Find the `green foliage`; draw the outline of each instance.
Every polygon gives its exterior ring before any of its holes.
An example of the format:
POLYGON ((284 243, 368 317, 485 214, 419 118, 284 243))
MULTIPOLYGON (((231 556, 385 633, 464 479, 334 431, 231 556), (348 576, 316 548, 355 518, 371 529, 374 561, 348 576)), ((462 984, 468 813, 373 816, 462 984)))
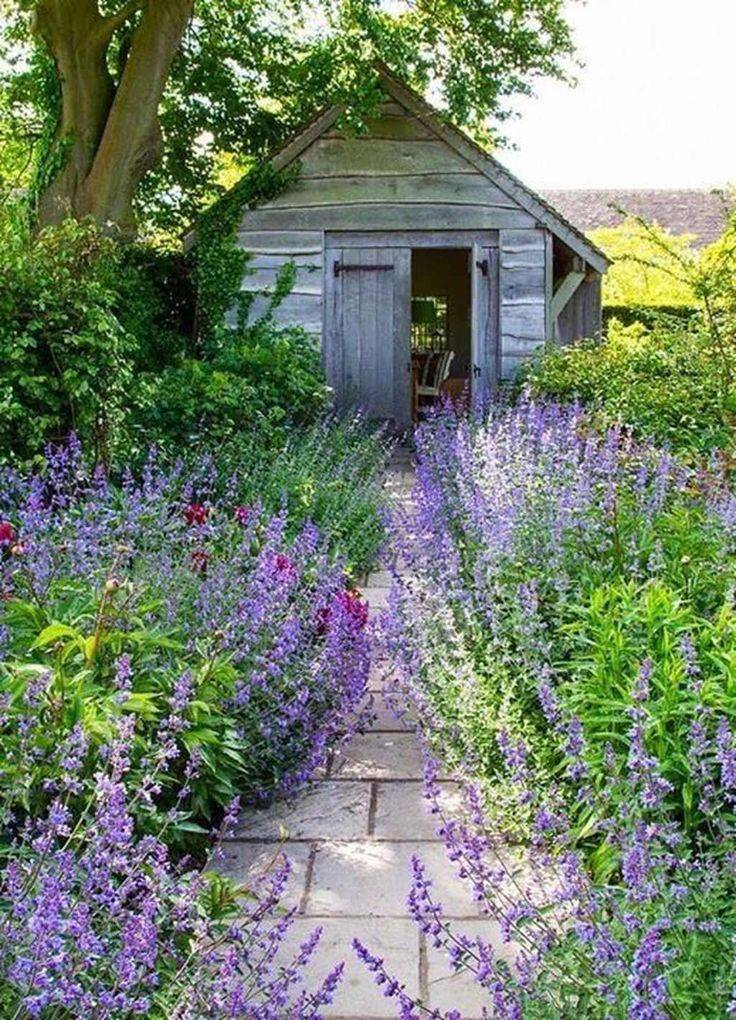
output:
MULTIPOLYGON (((596 421, 604 426, 620 422, 642 437, 651 437, 677 451, 702 456, 717 448, 727 449, 733 445, 733 414, 736 404, 736 216, 731 216, 721 240, 701 253, 693 250, 684 238, 672 238, 656 226, 636 218, 613 230, 621 260, 609 271, 608 298, 624 306, 622 317, 609 317, 604 342, 585 341, 564 349, 550 347, 527 370, 526 379, 534 393, 568 401, 577 397, 592 409, 596 421), (667 313, 661 305, 665 300, 671 305, 667 313)), ((616 246, 610 243, 608 251, 613 254, 616 246)))
POLYGON ((261 452, 284 443, 287 429, 313 424, 327 406, 327 391, 315 342, 300 329, 278 329, 273 323, 273 310, 292 284, 293 266, 287 266, 272 292, 266 312, 253 324, 245 327, 246 304, 235 301, 238 326, 227 327, 223 316, 239 289, 245 256, 233 243, 233 225, 240 213, 232 212, 205 234, 197 278, 205 298, 207 329, 200 342, 193 334, 195 317, 193 287, 184 259, 168 246, 151 244, 122 247, 90 226, 69 220, 34 237, 15 219, 5 216, 2 225, 0 300, 0 420, 11 439, 1 459, 27 462, 39 454, 46 442, 77 432, 91 458, 113 467, 142 460, 153 442, 175 454, 184 444, 218 442, 247 431, 261 452))
MULTIPOLYGON (((538 75, 566 78, 572 43, 561 0, 499 0, 491 5, 445 2, 392 11, 377 0, 346 4, 336 0, 287 4, 277 8, 267 0, 197 0, 195 18, 185 35, 167 82, 160 111, 165 148, 161 164, 144 180, 139 197, 141 221, 177 228, 190 221, 223 190, 218 176, 225 156, 244 167, 283 141, 306 118, 330 102, 348 102, 348 121, 358 127, 376 101, 373 61, 378 57, 435 98, 451 117, 488 139, 490 119, 503 120, 513 94, 529 93, 538 75)), ((2 132, 22 141, 31 153, 38 144, 40 129, 53 109, 47 87, 29 59, 32 50, 28 13, 37 3, 6 0, 0 38, 0 89, 10 96, 0 115, 8 126, 2 132)), ((108 58, 118 81, 135 24, 132 16, 117 31, 108 58)))
MULTIPOLYGON (((625 761, 628 748, 630 721, 626 713, 630 703, 632 679, 646 659, 653 663, 650 685, 649 746, 662 767, 662 773, 673 786, 678 815, 689 831, 702 821, 691 793, 690 765, 686 758, 687 732, 697 705, 701 704, 731 718, 736 718, 736 687, 733 683, 733 668, 736 661, 736 616, 724 604, 710 617, 700 615, 674 576, 665 581, 658 579, 645 586, 621 579, 589 589, 579 607, 570 606, 562 644, 566 647, 566 680, 560 687, 567 704, 583 721, 593 764, 603 774, 605 745, 610 742, 620 762, 625 761), (691 638, 703 675, 703 686, 696 692, 688 677, 681 644, 691 638)), ((694 530, 691 550, 694 554, 699 534, 694 530)))
POLYGON ((227 347, 212 358, 187 357, 156 374, 144 377, 145 398, 132 426, 135 447, 141 452, 154 442, 171 451, 193 442, 217 443, 242 433, 256 434, 260 451, 283 442, 285 430, 314 422, 327 405, 327 390, 321 369, 319 354, 312 338, 299 329, 277 330, 263 325, 243 335, 235 331, 222 334, 227 347))
MULTIPOLYGON (((722 360, 710 334, 697 324, 675 326, 671 320, 659 320, 650 330, 638 323, 626 327, 612 319, 604 342, 587 341, 565 348, 551 346, 529 367, 525 378, 533 393, 548 395, 564 401, 578 398, 591 408, 596 418, 604 425, 619 422, 632 429, 641 437, 651 437, 682 452, 706 455, 714 448, 726 448, 732 443, 732 436, 722 392, 722 360)), ((736 367, 735 351, 726 355, 736 367)))
MULTIPOLYGON (((242 324, 247 313, 246 297, 240 289, 247 262, 247 253, 238 246, 236 234, 244 211, 261 201, 272 199, 292 183, 298 173, 298 166, 282 172, 274 170, 267 160, 254 165, 237 184, 199 218, 196 233, 193 275, 197 298, 197 324, 200 337, 208 348, 218 347, 228 314, 233 314, 238 324, 242 324)), ((274 306, 289 289, 289 280, 285 279, 277 285, 272 299, 274 306)))
POLYGON ((0 225, 0 422, 8 439, 3 458, 25 460, 35 455, 46 440, 63 437, 72 429, 85 439, 96 459, 109 462, 124 427, 131 398, 135 340, 118 316, 121 285, 128 271, 120 248, 90 227, 70 221, 32 237, 6 217, 0 225))
POLYGON ((692 245, 693 238, 689 235, 674 236, 655 224, 643 228, 637 218, 629 217, 616 227, 600 228, 589 233, 590 239, 596 244, 613 260, 613 264, 603 278, 603 305, 650 307, 654 306, 691 307, 696 303, 692 286, 679 275, 679 258, 698 259, 698 252, 692 245))
POLYGON ((690 306, 650 305, 616 305, 608 304, 603 307, 602 312, 603 327, 605 333, 610 322, 615 319, 622 325, 630 326, 636 323, 640 323, 650 328, 670 325, 676 329, 691 323, 695 323, 698 317, 698 309, 690 306))

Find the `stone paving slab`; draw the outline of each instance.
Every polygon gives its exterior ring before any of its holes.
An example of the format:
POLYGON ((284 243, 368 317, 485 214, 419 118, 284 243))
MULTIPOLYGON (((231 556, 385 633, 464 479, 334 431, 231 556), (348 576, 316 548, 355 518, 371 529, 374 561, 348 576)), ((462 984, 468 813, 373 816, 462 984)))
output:
POLYGON ((441 904, 447 917, 478 918, 479 910, 467 885, 456 878, 455 869, 447 859, 444 845, 438 843, 402 842, 363 842, 321 843, 316 853, 305 909, 306 916, 355 916, 357 912, 363 917, 407 917, 407 898, 412 882, 411 859, 415 855, 421 858, 432 881, 432 896, 441 904))
POLYGON ((419 743, 414 733, 382 733, 371 730, 363 734, 355 736, 348 745, 342 748, 335 754, 330 775, 348 779, 419 779, 423 773, 423 760, 419 743))
MULTIPOLYGON (((444 1011, 455 1009, 460 1011, 464 1020, 480 1020, 484 1006, 490 1009, 491 999, 490 994, 479 986, 469 971, 453 972, 446 952, 429 944, 427 948, 427 972, 428 1004, 433 1008, 444 1011)), ((488 919, 451 922, 453 930, 475 939, 480 938, 492 947, 496 956, 512 963, 516 947, 503 941, 498 925, 488 919)))
MULTIPOLYGON (((491 919, 478 920, 480 910, 467 886, 459 880, 436 833, 438 820, 427 813, 422 784, 423 761, 418 740, 406 721, 398 721, 384 701, 392 674, 390 662, 376 662, 371 671, 369 690, 375 693, 375 720, 366 734, 357 735, 333 757, 327 776, 292 801, 277 803, 265 810, 243 812, 236 835, 240 840, 226 843, 228 873, 246 882, 283 839, 295 865, 286 905, 298 905, 306 912, 297 916, 280 959, 289 964, 289 947, 293 952, 317 925, 324 928, 323 939, 305 974, 307 987, 316 987, 338 961, 346 961, 345 978, 325 1015, 333 1020, 388 1020, 396 1017, 396 1005, 374 984, 373 975, 356 959, 351 942, 356 936, 374 953, 384 958, 388 971, 405 984, 408 994, 444 1011, 457 1007, 467 1020, 478 1017, 488 1000, 468 975, 453 975, 445 955, 428 946, 409 915, 406 899, 411 884, 410 857, 415 851, 425 862, 436 900, 442 901, 448 917, 462 915, 458 929, 493 940, 498 934, 491 919)), ((411 450, 398 451, 385 483, 396 505, 407 504, 414 477, 411 450)), ((375 616, 386 603, 391 580, 389 571, 382 569, 369 574, 363 592, 375 616)), ((447 814, 456 818, 463 813, 458 789, 455 783, 442 782, 440 796, 447 814)))
MULTIPOLYGON (((387 966, 406 987, 407 993, 415 997, 419 996, 419 936, 417 927, 409 919, 333 918, 323 924, 323 936, 308 967, 306 982, 308 987, 316 987, 338 962, 345 960, 345 970, 333 1004, 323 1014, 330 1018, 359 1018, 363 1020, 396 1018, 396 1010, 374 983, 373 976, 357 958, 352 948, 352 939, 357 936, 373 953, 384 958, 387 966)), ((296 952, 299 944, 321 923, 312 918, 297 918, 294 923, 284 946, 282 959, 287 962, 290 950, 296 952)))
MULTIPOLYGON (((436 829, 440 823, 439 817, 429 814, 423 795, 423 785, 419 780, 402 783, 382 782, 377 783, 374 814, 373 834, 375 839, 398 839, 439 840, 436 829)), ((462 813, 462 799, 456 783, 443 783, 440 787, 440 804, 449 817, 459 817, 462 813)))
POLYGON ((414 728, 414 724, 410 713, 405 713, 400 717, 389 708, 382 697, 375 697, 372 711, 375 718, 371 729, 372 731, 393 732, 397 731, 402 732, 413 732, 414 728))
POLYGON ((388 596, 391 588, 386 587, 366 587, 362 589, 362 594, 370 609, 374 611, 379 611, 388 607, 388 596))
POLYGON ((284 855, 290 860, 292 867, 287 888, 279 904, 286 909, 301 908, 306 890, 306 881, 312 848, 309 843, 279 842, 260 842, 248 843, 226 842, 222 848, 223 858, 218 862, 217 871, 241 885, 251 886, 258 878, 265 877, 283 862, 284 855))
POLYGON ((235 838, 265 841, 287 838, 299 840, 326 839, 351 839, 363 837, 367 834, 371 793, 370 785, 366 783, 345 781, 335 782, 326 779, 301 794, 292 802, 277 801, 265 810, 250 810, 243 813, 233 834, 235 838))
POLYGON ((375 571, 369 574, 366 580, 366 587, 371 588, 391 588, 393 581, 391 573, 386 570, 382 570, 378 571, 375 571))
POLYGON ((374 664, 371 669, 368 681, 368 689, 370 693, 382 692, 387 685, 390 675, 390 671, 386 664, 374 664))

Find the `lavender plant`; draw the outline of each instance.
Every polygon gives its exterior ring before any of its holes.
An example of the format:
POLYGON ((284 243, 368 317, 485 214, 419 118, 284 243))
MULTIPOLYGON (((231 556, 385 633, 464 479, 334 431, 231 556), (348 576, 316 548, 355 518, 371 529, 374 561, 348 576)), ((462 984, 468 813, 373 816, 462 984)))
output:
POLYGON ((176 807, 176 823, 168 829, 187 840, 238 795, 255 802, 300 785, 323 762, 332 744, 360 725, 369 656, 365 606, 352 591, 312 525, 305 525, 292 543, 285 538, 286 515, 266 516, 259 506, 210 501, 204 482, 179 469, 163 472, 151 459, 140 483, 129 477, 117 488, 102 473, 87 474, 75 444, 51 452, 46 470, 27 477, 7 470, 3 479, 0 571, 3 653, 0 687, 5 706, 2 725, 4 792, 14 811, 37 817, 47 807, 63 765, 66 742, 80 728, 91 745, 90 761, 110 739, 120 718, 133 718, 131 770, 141 788, 150 784, 150 745, 161 741, 198 758, 198 773, 189 782, 176 765, 155 783, 146 829, 156 831, 161 813, 176 807), (186 704, 188 726, 180 732, 169 721, 172 707, 186 704))
POLYGON ((5 469, 0 486, 0 1013, 11 1018, 114 1018, 319 1017, 334 995, 342 969, 337 966, 315 990, 304 987, 303 972, 319 940, 319 930, 298 946, 290 933, 292 913, 279 906, 290 868, 284 859, 252 889, 240 889, 218 876, 209 844, 220 840, 235 820, 241 798, 257 803, 305 783, 333 747, 363 724, 369 659, 367 609, 313 524, 290 534, 286 511, 271 516, 260 505, 237 502, 238 478, 223 490, 220 480, 178 466, 166 470, 151 457, 140 481, 129 475, 117 486, 100 470, 89 474, 77 443, 51 449, 43 469, 29 475, 5 469))
MULTIPOLYGON (((504 780, 517 808, 533 818, 529 841, 522 850, 489 825, 480 787, 467 784, 465 819, 442 817, 436 764, 428 758, 425 793, 460 879, 468 883, 486 921, 482 934, 468 934, 445 917, 421 858, 413 858, 409 911, 432 946, 447 951, 449 969, 467 973, 477 984, 477 1000, 484 1016, 514 1019, 571 1016, 628 1020, 666 1020, 670 1018, 719 1018, 736 1014, 736 969, 732 947, 736 928, 733 806, 736 795, 736 740, 728 722, 701 704, 684 751, 697 765, 694 792, 709 823, 709 838, 689 839, 666 802, 671 789, 651 751, 650 663, 643 664, 629 699, 629 755, 623 775, 613 767, 614 751, 607 748, 610 774, 603 786, 595 782, 579 720, 566 714, 555 699, 542 695, 566 767, 555 787, 538 780, 526 745, 503 731, 499 735, 504 780), (574 787, 578 803, 595 804, 599 833, 616 860, 610 881, 594 881, 579 851, 564 786, 574 787)), ((460 1020, 460 1010, 439 1011, 412 998, 369 948, 356 938, 353 947, 405 1020, 427 1016, 460 1020)))
MULTIPOLYGON (((657 756, 688 830, 705 823, 693 800, 683 743, 693 710, 686 650, 691 644, 701 663, 704 702, 733 720, 736 704, 730 680, 734 646, 732 498, 717 473, 684 467, 663 450, 638 443, 617 428, 601 436, 589 431, 581 408, 525 404, 496 412, 481 426, 445 415, 419 431, 417 506, 401 529, 406 536, 398 552, 412 567, 396 584, 386 637, 403 685, 420 705, 430 739, 441 742, 452 763, 490 780, 502 764, 497 735, 502 728, 527 742, 540 776, 551 782, 562 767, 539 697, 540 684, 553 688, 579 717, 601 774, 605 743, 612 743, 617 767, 623 768, 627 751, 626 696, 641 660, 652 660, 652 707, 658 726, 657 756)), ((503 788, 496 802, 503 808, 503 788)))
MULTIPOLYGON (((445 919, 421 860, 414 861, 409 908, 429 940, 447 949, 452 967, 472 973, 489 1017, 719 1017, 736 1013, 734 962, 734 728, 733 497, 716 470, 686 468, 668 454, 613 428, 602 436, 591 431, 581 408, 523 403, 475 423, 443 414, 419 431, 416 500, 402 524, 397 556, 400 560, 383 638, 395 665, 395 704, 411 703, 430 754, 427 781, 431 809, 440 812, 431 754, 439 753, 467 781, 466 819, 441 818, 441 832, 461 878, 469 882, 489 923, 482 935, 465 935, 445 919)), ((355 949, 405 1018, 429 1015, 457 1020, 459 1009, 443 1014, 410 998, 369 948, 358 941, 355 949)))
MULTIPOLYGON (((137 1016, 168 1018, 316 1018, 332 999, 342 973, 338 965, 314 991, 303 987, 303 971, 321 937, 317 929, 300 945, 287 947, 293 915, 279 906, 290 871, 285 859, 252 890, 242 890, 183 861, 173 863, 167 845, 166 822, 155 835, 138 832, 136 802, 149 802, 179 754, 167 735, 151 749, 146 783, 131 790, 133 715, 118 720, 112 740, 96 754, 91 776, 84 771, 90 748, 81 728, 74 731, 64 749, 61 774, 53 781, 53 799, 44 815, 28 818, 3 851, 0 878, 0 1006, 3 1016, 14 1019, 63 1017, 118 1018, 137 1016)), ((171 700, 167 731, 180 734, 187 730, 187 700, 180 689, 171 700)), ((225 813, 217 837, 225 835, 237 815, 237 799, 225 813)), ((188 782, 196 775, 201 760, 194 755, 185 762, 188 782)), ((32 758, 32 743, 25 747, 32 758)))

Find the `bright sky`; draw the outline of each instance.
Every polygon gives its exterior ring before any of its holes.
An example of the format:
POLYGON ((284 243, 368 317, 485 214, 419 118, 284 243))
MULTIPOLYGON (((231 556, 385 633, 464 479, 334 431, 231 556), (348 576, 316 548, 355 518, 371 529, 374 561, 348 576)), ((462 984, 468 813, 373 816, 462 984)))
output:
POLYGON ((572 89, 556 82, 540 82, 537 98, 519 101, 520 120, 507 122, 504 129, 519 151, 499 151, 499 159, 529 185, 538 188, 629 188, 714 187, 736 182, 736 50, 736 0, 587 0, 586 6, 570 2, 569 13, 580 57, 585 65, 578 73, 578 86, 572 89))

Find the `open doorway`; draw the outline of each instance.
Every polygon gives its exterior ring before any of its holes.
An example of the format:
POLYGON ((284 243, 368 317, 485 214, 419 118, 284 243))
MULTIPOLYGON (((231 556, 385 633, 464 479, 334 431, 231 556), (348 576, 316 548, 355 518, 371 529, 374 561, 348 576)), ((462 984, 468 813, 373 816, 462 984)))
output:
POLYGON ((412 417, 416 421, 426 409, 446 397, 463 406, 467 403, 470 381, 471 357, 471 282, 469 266, 471 253, 468 249, 427 248, 411 250, 411 353, 413 384, 412 391, 412 417))

